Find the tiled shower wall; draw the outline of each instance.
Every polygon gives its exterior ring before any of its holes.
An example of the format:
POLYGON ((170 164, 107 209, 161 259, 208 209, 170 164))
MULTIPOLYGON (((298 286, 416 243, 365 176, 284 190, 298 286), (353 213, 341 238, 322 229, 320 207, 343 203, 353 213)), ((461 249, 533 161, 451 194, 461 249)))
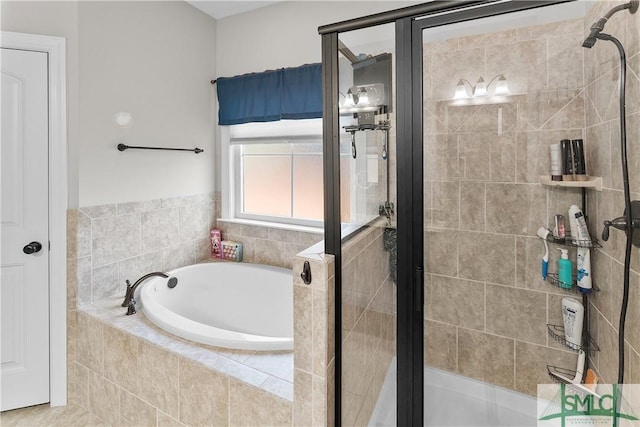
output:
POLYGON ((389 253, 384 250, 383 239, 384 226, 373 226, 365 229, 343 244, 342 253, 343 264, 342 269, 342 397, 342 425, 367 425, 392 359, 395 354, 395 286, 389 276, 389 253))
MULTIPOLYGON (((585 96, 583 73, 583 19, 567 21, 426 43, 424 47, 425 127, 425 268, 425 363, 535 396, 537 383, 548 383, 547 364, 575 369, 577 354, 563 348, 548 336, 546 323, 562 324, 561 299, 569 295, 542 280, 540 262, 545 247, 536 234, 538 227, 550 227, 557 212, 566 215, 570 204, 581 204, 580 191, 542 187, 539 183, 540 176, 549 173, 549 145, 564 138, 585 138, 585 96), (475 83, 481 75, 487 82, 497 74, 505 74, 512 95, 507 102, 476 105, 456 105, 452 100, 458 80, 463 78, 475 83)), ((559 252, 551 245, 550 271, 555 271, 559 252)), ((586 149, 590 152, 596 149, 593 142, 586 138, 586 149)), ((575 263, 575 251, 569 251, 575 263)))
MULTIPOLYGON (((597 201, 595 215, 591 217, 590 225, 593 232, 601 233, 603 222, 623 215, 624 201, 620 153, 619 104, 619 58, 617 50, 611 42, 598 41, 595 46, 585 53, 584 73, 586 81, 585 92, 586 144, 591 148, 588 163, 593 174, 603 176, 604 190, 596 195, 597 201)), ((617 383, 618 363, 618 333, 623 287, 625 237, 623 232, 611 229, 609 242, 602 242, 603 248, 594 252, 592 259, 594 279, 601 290, 591 300, 591 328, 601 348, 593 359, 593 364, 604 383, 617 383)), ((629 163, 629 182, 633 201, 640 198, 640 12, 632 15, 625 11, 618 13, 607 22, 606 32, 621 40, 627 52, 627 91, 626 100, 627 140, 629 163)), ((633 247, 630 280, 630 296, 626 322, 625 349, 626 365, 624 383, 640 384, 640 298, 640 249, 633 247)), ((600 1, 590 10, 584 21, 586 30, 618 2, 600 1)))

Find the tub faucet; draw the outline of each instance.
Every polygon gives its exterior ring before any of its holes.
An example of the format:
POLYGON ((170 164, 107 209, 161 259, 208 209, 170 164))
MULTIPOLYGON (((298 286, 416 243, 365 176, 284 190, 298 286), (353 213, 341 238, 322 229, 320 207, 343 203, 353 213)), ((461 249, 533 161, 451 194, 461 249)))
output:
MULTIPOLYGON (((166 273, 160 272, 153 272, 145 275, 140 278, 132 285, 130 284, 129 280, 126 280, 127 287, 123 303, 120 305, 123 307, 128 307, 127 315, 131 315, 136 313, 135 306, 135 300, 133 299, 134 293, 138 286, 143 282, 149 278, 156 276, 167 278, 170 276, 166 273)), ((177 279, 173 278, 177 283, 177 279)))

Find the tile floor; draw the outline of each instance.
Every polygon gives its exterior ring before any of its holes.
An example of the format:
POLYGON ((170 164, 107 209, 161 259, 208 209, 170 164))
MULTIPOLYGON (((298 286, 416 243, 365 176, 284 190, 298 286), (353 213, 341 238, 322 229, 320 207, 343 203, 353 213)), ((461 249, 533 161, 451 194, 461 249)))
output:
POLYGON ((86 410, 76 405, 51 407, 47 404, 35 406, 7 411, 0 413, 0 426, 5 427, 14 426, 27 427, 39 427, 43 426, 52 427, 63 427, 81 426, 86 427, 109 426, 104 421, 86 411, 86 410))

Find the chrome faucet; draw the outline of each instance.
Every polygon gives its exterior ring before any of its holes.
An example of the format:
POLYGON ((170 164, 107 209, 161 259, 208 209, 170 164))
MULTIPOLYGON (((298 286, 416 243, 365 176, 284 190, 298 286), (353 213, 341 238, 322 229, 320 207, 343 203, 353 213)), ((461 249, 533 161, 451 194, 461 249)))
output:
MULTIPOLYGON (((153 272, 145 275, 140 278, 132 285, 130 284, 129 280, 126 280, 127 287, 123 303, 120 305, 123 307, 127 307, 128 309, 126 314, 131 315, 136 313, 135 306, 134 293, 137 288, 141 283, 150 278, 156 276, 167 278, 169 278, 168 274, 161 272, 153 272)), ((171 277, 169 281, 168 286, 172 288, 176 286, 177 282, 177 278, 171 277)))

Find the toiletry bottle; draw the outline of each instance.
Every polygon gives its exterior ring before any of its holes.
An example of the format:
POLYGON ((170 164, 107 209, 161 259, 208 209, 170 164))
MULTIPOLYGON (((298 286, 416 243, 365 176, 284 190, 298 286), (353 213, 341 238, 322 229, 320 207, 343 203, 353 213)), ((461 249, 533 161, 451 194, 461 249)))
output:
POLYGON ((584 215, 582 211, 575 212, 575 214, 578 231, 577 239, 581 245, 586 246, 591 246, 591 240, 590 236, 584 215))
POLYGON ((563 139, 561 142, 563 169, 563 181, 574 181, 574 167, 572 151, 571 141, 567 139, 563 139))
POLYGON ((581 302, 572 298, 562 298, 562 311, 564 324, 565 338, 567 346, 573 349, 577 350, 581 348, 582 340, 582 334, 584 314, 584 308, 581 302))
POLYGON ((562 156, 561 147, 559 143, 550 145, 551 169, 551 177, 552 181, 562 181, 562 156))
POLYGON ((565 243, 566 238, 565 219, 563 215, 557 214, 555 217, 555 226, 553 230, 553 236, 555 241, 559 243, 565 243))
POLYGON ((588 248, 579 247, 577 250, 577 282, 578 290, 583 293, 590 293, 592 290, 592 282, 590 266, 590 249, 588 248))
POLYGON ((583 181, 587 179, 583 140, 581 139, 571 140, 574 159, 574 165, 575 179, 579 181, 583 181))
POLYGON ((581 212, 580 208, 576 205, 571 205, 568 211, 569 223, 569 233, 572 241, 578 240, 578 226, 576 217, 576 213, 581 212))
POLYGON ((558 261, 558 272, 559 286, 564 289, 571 289, 572 285, 572 264, 568 256, 568 250, 558 248, 559 251, 561 251, 561 257, 558 261))

